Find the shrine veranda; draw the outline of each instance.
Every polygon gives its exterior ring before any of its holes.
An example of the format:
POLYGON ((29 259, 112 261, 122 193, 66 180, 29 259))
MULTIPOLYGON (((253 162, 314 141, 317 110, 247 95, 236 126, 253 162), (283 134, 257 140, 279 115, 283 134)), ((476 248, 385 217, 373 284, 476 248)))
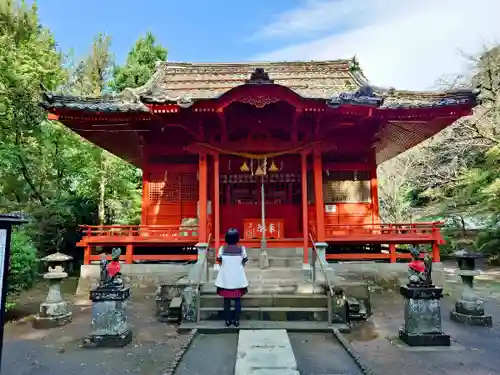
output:
POLYGON ((308 264, 312 242, 328 244, 326 256, 329 262, 366 261, 394 264, 411 256, 396 249, 398 244, 430 244, 434 262, 440 262, 438 245, 443 242, 439 222, 389 223, 380 221, 377 179, 377 166, 431 137, 463 116, 470 115, 477 102, 474 91, 417 92, 378 88, 370 85, 355 59, 334 61, 251 63, 160 63, 150 80, 142 87, 126 90, 113 97, 85 98, 44 93, 42 106, 49 112, 49 119, 59 121, 86 139, 143 170, 142 225, 119 225, 97 226, 80 223, 83 235, 78 245, 84 250, 84 266, 100 260, 97 252, 119 246, 125 249, 121 258, 125 265, 155 268, 154 264, 135 264, 143 262, 192 261, 197 260, 196 243, 207 243, 211 249, 222 245, 224 232, 230 227, 240 229, 243 244, 250 249, 261 247, 263 206, 265 210, 267 250, 272 257, 274 249, 282 253, 300 251, 304 266, 308 264))

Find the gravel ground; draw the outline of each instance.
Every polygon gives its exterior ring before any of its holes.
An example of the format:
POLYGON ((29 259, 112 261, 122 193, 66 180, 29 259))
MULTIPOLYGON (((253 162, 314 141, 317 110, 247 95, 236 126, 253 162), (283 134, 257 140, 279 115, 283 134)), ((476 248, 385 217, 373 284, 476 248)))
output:
MULTIPOLYGON (((28 319, 22 323, 8 323, 5 328, 2 374, 29 375, 116 375, 121 374, 162 375, 188 340, 188 335, 179 335, 176 331, 177 326, 157 322, 154 316, 155 296, 135 293, 130 305, 130 319, 134 332, 134 341, 123 349, 84 349, 80 347, 83 337, 89 332, 91 317, 89 305, 75 306, 72 324, 52 330, 34 330, 28 319)), ((500 332, 500 272, 493 270, 482 275, 476 289, 486 302, 486 312, 494 316, 494 328, 468 327, 451 322, 448 315, 462 287, 452 267, 447 268, 447 295, 442 302, 443 328, 454 340, 452 348, 429 351, 408 350, 393 344, 403 320, 403 299, 398 293, 373 294, 374 315, 369 322, 359 324, 347 338, 366 364, 378 375, 418 375, 439 373, 443 375, 491 375, 499 373, 500 357, 500 332)), ((340 373, 355 375, 360 373, 331 335, 290 333, 290 338, 301 375, 308 375, 340 373)), ((236 356, 238 335, 234 334, 198 335, 177 368, 176 375, 233 375, 236 356)), ((40 294, 37 299, 45 298, 45 292, 40 294)))
POLYGON ((491 314, 494 320, 494 328, 464 326, 450 321, 449 312, 453 310, 455 298, 461 289, 460 284, 449 283, 447 290, 451 294, 442 300, 443 331, 451 336, 453 342, 451 347, 433 350, 409 349, 397 345, 397 333, 404 320, 403 313, 403 299, 398 293, 390 293, 373 296, 374 314, 369 322, 357 326, 352 333, 345 336, 352 344, 356 352, 376 374, 393 375, 411 375, 434 374, 438 373, 444 375, 493 375, 499 373, 500 363, 500 319, 500 284, 491 281, 478 283, 479 294, 484 298, 486 313, 491 314))
POLYGON ((194 340, 178 366, 175 375, 233 375, 237 355, 238 337, 236 333, 231 334, 199 334, 194 340))
POLYGON ((134 339, 127 347, 119 349, 84 349, 80 347, 82 340, 89 331, 91 319, 91 311, 90 306, 75 306, 72 324, 63 327, 49 330, 34 330, 28 319, 22 323, 10 323, 5 326, 5 331, 2 366, 2 374, 11 375, 53 375, 57 374, 74 375, 115 375, 130 374, 153 375, 163 374, 175 356, 180 352, 181 348, 188 340, 188 335, 179 335, 176 330, 177 326, 157 322, 154 316, 155 300, 154 295, 142 295, 133 297, 130 306, 129 315, 134 334, 134 339))

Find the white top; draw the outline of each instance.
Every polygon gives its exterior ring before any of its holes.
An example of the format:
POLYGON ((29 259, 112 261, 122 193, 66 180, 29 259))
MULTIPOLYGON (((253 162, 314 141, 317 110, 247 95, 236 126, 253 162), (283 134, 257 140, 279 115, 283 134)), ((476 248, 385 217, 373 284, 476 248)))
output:
POLYGON ((247 256, 245 247, 241 246, 242 251, 241 255, 224 254, 224 246, 221 246, 218 252, 218 256, 221 260, 221 265, 215 283, 216 287, 227 289, 236 289, 248 287, 248 282, 243 265, 244 260, 247 259, 247 256))

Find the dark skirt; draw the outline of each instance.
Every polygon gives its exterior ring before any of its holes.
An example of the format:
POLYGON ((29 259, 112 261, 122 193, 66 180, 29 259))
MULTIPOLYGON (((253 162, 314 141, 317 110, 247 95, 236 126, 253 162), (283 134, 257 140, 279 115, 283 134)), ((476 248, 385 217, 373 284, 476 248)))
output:
POLYGON ((227 298, 240 298, 246 294, 247 294, 248 290, 248 288, 228 289, 217 287, 217 294, 222 297, 227 298))

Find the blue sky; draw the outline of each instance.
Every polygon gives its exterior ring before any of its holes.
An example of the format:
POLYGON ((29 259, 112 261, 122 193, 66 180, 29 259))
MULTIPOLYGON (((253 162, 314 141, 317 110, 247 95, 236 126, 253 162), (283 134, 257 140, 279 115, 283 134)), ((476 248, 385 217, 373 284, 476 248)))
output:
POLYGON ((139 1, 95 0, 80 1, 72 0, 39 0, 39 11, 42 22, 52 30, 62 50, 74 49, 77 56, 85 54, 89 47, 95 34, 104 32, 112 37, 112 47, 118 61, 123 61, 128 51, 139 36, 151 30, 160 43, 169 49, 169 60, 182 61, 234 61, 247 60, 255 55, 282 47, 287 40, 273 38, 255 39, 254 35, 279 14, 300 4, 300 0, 184 0, 143 0, 139 1))
POLYGON ((118 63, 123 62, 127 53, 139 36, 151 31, 162 45, 168 48, 170 61, 223 62, 257 60, 329 60, 357 56, 365 74, 373 84, 400 89, 435 89, 443 79, 451 79, 470 70, 470 61, 463 55, 475 55, 500 40, 500 0, 254 0, 46 0, 37 0, 42 23, 51 29, 62 50, 74 49, 76 57, 86 55, 96 33, 104 32, 112 37, 113 49, 118 63))

